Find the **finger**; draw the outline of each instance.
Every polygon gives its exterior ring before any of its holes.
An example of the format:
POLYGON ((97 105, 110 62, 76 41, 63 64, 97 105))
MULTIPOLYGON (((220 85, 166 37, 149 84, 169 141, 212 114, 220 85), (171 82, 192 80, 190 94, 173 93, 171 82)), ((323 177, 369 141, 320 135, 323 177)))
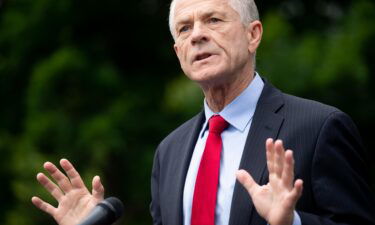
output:
POLYGON ((272 138, 268 138, 266 141, 266 149, 267 165, 269 173, 269 175, 273 174, 274 172, 274 142, 272 138))
POLYGON ((287 190, 291 190, 293 188, 294 172, 294 162, 293 153, 291 150, 287 150, 285 153, 285 161, 283 170, 282 175, 282 181, 285 187, 289 189, 287 190))
POLYGON ((292 205, 293 206, 294 206, 300 197, 301 197, 303 189, 303 181, 301 179, 297 179, 294 184, 293 190, 292 190, 290 194, 290 198, 292 205))
POLYGON ((102 184, 99 176, 95 176, 93 179, 92 184, 92 194, 98 201, 102 201, 104 198, 104 186, 102 184))
POLYGON ((236 176, 238 181, 243 185, 250 195, 252 197, 256 191, 260 186, 254 181, 251 175, 244 170, 240 170, 236 172, 236 176))
POLYGON ((52 216, 54 216, 56 208, 51 205, 48 203, 42 200, 38 197, 33 196, 31 200, 34 205, 41 210, 51 215, 52 216))
POLYGON ((60 162, 61 167, 64 169, 69 178, 71 183, 74 188, 83 188, 87 189, 81 177, 70 162, 66 159, 61 159, 60 162))
POLYGON ((284 149, 283 144, 281 140, 276 140, 274 146, 274 169, 275 173, 278 178, 281 178, 284 165, 284 149))
POLYGON ((37 177, 38 182, 54 197, 57 201, 61 201, 60 200, 64 195, 64 194, 58 186, 50 180, 47 176, 42 173, 38 173, 36 179, 37 177))
POLYGON ((66 193, 70 191, 72 188, 71 184, 68 178, 53 164, 49 162, 44 163, 44 167, 52 177, 57 183, 61 190, 66 193))

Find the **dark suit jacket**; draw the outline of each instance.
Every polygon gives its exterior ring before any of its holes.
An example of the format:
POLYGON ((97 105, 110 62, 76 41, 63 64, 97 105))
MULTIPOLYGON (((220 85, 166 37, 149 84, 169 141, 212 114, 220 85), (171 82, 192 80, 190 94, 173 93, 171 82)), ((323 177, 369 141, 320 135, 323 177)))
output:
MULTIPOLYGON (((300 216, 303 225, 315 225, 324 224, 328 225, 341 224, 362 225, 375 224, 374 199, 367 182, 366 166, 364 164, 364 151, 359 134, 353 122, 347 115, 335 108, 313 101, 300 98, 282 93, 265 81, 265 86, 259 99, 240 164, 240 168, 247 170, 259 184, 266 184, 268 180, 268 171, 266 165, 265 144, 266 138, 282 139, 285 147, 294 151, 295 163, 295 177, 303 179, 304 183, 303 193, 297 204, 296 209, 300 216)), ((154 225, 183 225, 182 199, 185 179, 195 144, 204 119, 204 113, 201 112, 175 130, 161 142, 156 151, 153 166, 151 182, 152 201, 150 209, 154 225)), ((265 225, 266 221, 259 216, 247 191, 236 181, 231 208, 229 225, 265 225)))

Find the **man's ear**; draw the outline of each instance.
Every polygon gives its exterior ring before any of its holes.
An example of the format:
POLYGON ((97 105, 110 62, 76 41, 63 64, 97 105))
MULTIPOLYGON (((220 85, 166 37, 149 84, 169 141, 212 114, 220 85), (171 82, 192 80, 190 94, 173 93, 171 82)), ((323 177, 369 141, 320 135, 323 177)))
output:
POLYGON ((262 23, 258 20, 254 20, 256 21, 251 22, 247 28, 248 40, 249 41, 248 46, 248 50, 253 54, 255 53, 261 41, 263 32, 262 23))

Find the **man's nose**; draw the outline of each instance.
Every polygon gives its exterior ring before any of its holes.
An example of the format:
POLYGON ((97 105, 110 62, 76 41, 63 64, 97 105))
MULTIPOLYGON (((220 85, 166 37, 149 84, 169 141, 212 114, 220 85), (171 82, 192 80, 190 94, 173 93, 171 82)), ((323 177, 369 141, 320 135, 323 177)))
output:
POLYGON ((193 28, 193 30, 191 34, 191 42, 193 45, 198 44, 202 44, 200 43, 206 42, 210 39, 209 38, 207 31, 204 26, 200 23, 196 23, 193 28))

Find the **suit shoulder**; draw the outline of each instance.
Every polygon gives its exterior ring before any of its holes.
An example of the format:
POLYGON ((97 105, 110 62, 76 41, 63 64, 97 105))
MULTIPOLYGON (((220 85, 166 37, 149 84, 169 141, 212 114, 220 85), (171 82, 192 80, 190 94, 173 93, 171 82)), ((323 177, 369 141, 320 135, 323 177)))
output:
POLYGON ((332 114, 339 113, 343 113, 342 111, 335 107, 313 100, 303 98, 283 93, 284 103, 285 103, 284 107, 286 112, 288 113, 295 112, 291 114, 297 113, 305 116, 309 115, 314 116, 321 116, 326 118, 328 116, 332 114))
POLYGON ((350 116, 343 112, 339 109, 335 107, 312 100, 306 99, 299 97, 294 96, 287 94, 283 94, 284 101, 284 105, 279 110, 278 114, 283 116, 285 125, 295 128, 297 132, 309 131, 311 135, 314 134, 318 135, 323 127, 328 122, 340 121, 340 123, 344 123, 350 125, 354 129, 355 125, 350 116))
POLYGON ((185 122, 175 129, 164 138, 160 143, 158 148, 165 147, 174 143, 180 143, 188 137, 197 125, 199 122, 201 125, 203 118, 204 120, 204 116, 202 112, 201 112, 196 115, 187 121, 185 122))

